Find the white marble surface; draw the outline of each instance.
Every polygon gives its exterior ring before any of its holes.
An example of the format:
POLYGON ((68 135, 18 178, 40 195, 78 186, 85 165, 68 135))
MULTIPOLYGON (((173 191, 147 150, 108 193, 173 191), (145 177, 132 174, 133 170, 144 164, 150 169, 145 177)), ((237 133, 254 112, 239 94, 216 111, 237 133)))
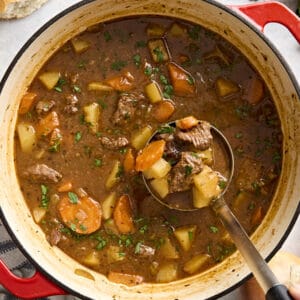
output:
MULTIPOLYGON (((78 0, 50 0, 38 10, 31 15, 23 19, 6 21, 4 20, 0 20, 0 79, 2 78, 7 68, 15 55, 33 33, 44 24, 59 12, 80 1, 78 0)), ((265 34, 271 41, 283 56, 295 75, 299 85, 300 85, 300 46, 286 28, 277 24, 269 24, 265 29, 265 34)), ((300 256, 300 219, 299 217, 293 229, 288 238, 283 245, 283 249, 294 253, 300 256)), ((225 4, 235 4, 250 3, 250 1, 244 0, 219 0, 225 4)), ((286 4, 295 11, 297 4, 297 0, 285 0, 286 4)), ((237 299, 240 297, 235 293, 231 293, 223 299, 237 299)))

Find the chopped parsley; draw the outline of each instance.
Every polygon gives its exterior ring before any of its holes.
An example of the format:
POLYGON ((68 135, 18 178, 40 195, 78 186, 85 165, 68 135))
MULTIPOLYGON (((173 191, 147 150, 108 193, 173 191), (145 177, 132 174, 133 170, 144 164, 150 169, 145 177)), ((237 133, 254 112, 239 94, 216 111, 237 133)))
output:
POLYGON ((240 139, 243 137, 243 134, 239 132, 240 133, 236 133, 235 136, 235 138, 240 139))
POLYGON ((81 93, 81 88, 79 86, 75 85, 74 84, 72 88, 75 93, 81 93))
POLYGON ((54 142, 48 149, 48 151, 53 152, 58 152, 60 148, 61 143, 61 139, 59 138, 57 138, 54 142))
POLYGON ((188 236, 190 241, 193 241, 194 237, 194 232, 192 231, 188 231, 188 236))
POLYGON ((218 233, 219 229, 215 226, 211 226, 213 225, 209 226, 210 231, 213 233, 218 233))
POLYGON ((111 69, 114 70, 119 71, 127 65, 128 64, 124 61, 119 60, 114 62, 111 64, 111 69))
POLYGON ((141 63, 141 56, 138 54, 137 54, 133 56, 133 61, 136 67, 140 67, 141 63))
POLYGON ((40 187, 41 189, 41 207, 46 208, 48 208, 50 200, 48 193, 49 189, 47 186, 42 184, 40 187))
POLYGON ((76 143, 78 143, 82 138, 82 133, 78 131, 78 132, 75 133, 75 137, 74 138, 76 143))
POLYGON ((143 226, 139 228, 139 232, 143 234, 145 234, 146 233, 148 229, 148 225, 146 224, 144 225, 143 226))
POLYGON ((63 85, 64 85, 66 84, 66 80, 64 78, 60 77, 55 87, 54 86, 54 90, 61 93, 63 90, 63 85))
POLYGON ((144 74, 148 76, 152 75, 152 67, 150 66, 146 66, 144 72, 144 74))
POLYGON ((135 47, 138 48, 142 48, 146 47, 147 43, 145 41, 141 40, 142 41, 138 41, 135 43, 135 47))
POLYGON ((107 31, 106 30, 103 34, 105 41, 107 42, 111 40, 112 40, 112 38, 111 34, 107 31))
POLYGON ((68 192, 68 196, 70 200, 71 203, 73 204, 77 204, 79 199, 78 198, 77 194, 76 194, 72 192, 68 192))
POLYGON ((103 164, 102 159, 95 158, 94 161, 94 165, 97 167, 101 167, 103 164))
POLYGON ((100 105, 103 110, 106 109, 107 109, 108 105, 107 104, 104 100, 105 99, 98 99, 97 101, 99 105, 100 105))
POLYGON ((158 133, 163 134, 168 133, 170 134, 174 132, 175 130, 175 128, 171 126, 167 125, 163 126, 160 126, 157 131, 158 133))
POLYGON ((196 25, 197 26, 194 26, 188 30, 188 34, 191 39, 195 40, 199 39, 200 35, 200 26, 196 25))
POLYGON ((194 78, 190 75, 187 76, 187 81, 190 85, 194 85, 195 83, 194 78))
POLYGON ((221 189, 224 189, 225 188, 227 184, 226 185, 226 181, 222 180, 220 180, 218 184, 221 189))
POLYGON ((122 176, 123 176, 124 172, 124 170, 123 166, 119 166, 118 171, 116 175, 117 179, 118 178, 122 176))
POLYGON ((163 52, 160 47, 157 47, 153 49, 153 53, 154 53, 158 62, 163 62, 164 58, 164 56, 163 52))
POLYGON ((134 254, 135 252, 135 254, 139 254, 141 252, 141 248, 142 242, 138 242, 135 246, 134 254))
POLYGON ((95 248, 97 249, 95 250, 103 250, 107 244, 107 241, 104 239, 99 235, 94 238, 98 241, 98 242, 95 248))
POLYGON ((186 165, 185 168, 185 175, 186 177, 192 174, 193 167, 189 165, 186 165))

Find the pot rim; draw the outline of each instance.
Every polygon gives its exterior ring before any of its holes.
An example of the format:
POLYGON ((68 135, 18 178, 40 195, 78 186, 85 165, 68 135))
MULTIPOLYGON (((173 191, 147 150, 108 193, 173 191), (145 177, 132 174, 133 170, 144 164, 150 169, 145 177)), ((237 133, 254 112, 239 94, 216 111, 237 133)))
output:
MULTIPOLYGON (((297 93, 300 99, 300 85, 290 67, 283 56, 267 36, 256 27, 254 23, 253 23, 240 12, 234 10, 228 6, 215 0, 202 0, 202 1, 221 9, 233 17, 244 23, 247 27, 263 40, 276 56, 285 70, 297 93)), ((18 51, 9 65, 0 81, 0 95, 6 83, 6 82, 15 66, 26 51, 28 47, 52 25, 57 21, 63 18, 68 14, 76 10, 98 0, 83 0, 74 4, 63 10, 51 18, 31 35, 31 36, 18 51)), ((0 206, 0 218, 10 235, 13 241, 17 244, 18 248, 25 256, 37 269, 39 271, 54 283, 61 287, 68 292, 83 299, 92 299, 76 291, 75 291, 67 286, 62 282, 58 280, 50 273, 43 268, 30 254, 23 246, 15 234, 12 227, 6 219, 3 209, 0 206)), ((281 247, 289 235, 297 220, 300 215, 300 200, 294 214, 285 232, 277 244, 265 260, 269 261, 281 247)), ((246 281, 253 276, 250 272, 249 274, 233 285, 227 288, 221 292, 206 299, 216 299, 225 295, 231 292, 242 285, 246 281)), ((113 19, 116 20, 121 17, 117 17, 113 19)))

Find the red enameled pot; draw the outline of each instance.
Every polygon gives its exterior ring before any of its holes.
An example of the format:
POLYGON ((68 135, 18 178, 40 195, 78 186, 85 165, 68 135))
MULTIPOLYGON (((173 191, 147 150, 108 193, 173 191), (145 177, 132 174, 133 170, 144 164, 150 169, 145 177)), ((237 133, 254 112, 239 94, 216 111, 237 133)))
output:
POLYGON ((282 4, 275 2, 269 2, 240 6, 226 6, 211 0, 168 0, 163 3, 153 0, 87 0, 72 6, 52 19, 33 35, 16 56, 5 74, 0 86, 0 120, 1 124, 0 141, 0 163, 1 167, 0 190, 1 217, 16 242, 28 258, 34 263, 38 270, 32 278, 22 279, 15 277, 0 260, 0 283, 19 298, 28 299, 68 293, 90 299, 161 299, 203 299, 220 297, 237 287, 249 276, 250 272, 243 259, 237 251, 220 264, 200 274, 166 284, 151 284, 147 283, 132 287, 109 282, 106 277, 84 267, 67 256, 59 248, 50 246, 39 226, 35 224, 18 186, 14 164, 14 130, 17 116, 16 112, 22 95, 40 68, 51 55, 65 42, 88 27, 98 22, 111 20, 122 17, 138 15, 157 15, 181 18, 201 25, 221 35, 240 50, 258 71, 266 82, 275 102, 282 125, 283 139, 283 165, 279 183, 270 208, 264 220, 251 237, 253 242, 264 258, 269 259, 274 255, 288 235, 299 213, 300 151, 300 89, 294 76, 282 57, 262 32, 266 24, 273 22, 281 23, 290 30, 300 44, 300 19, 291 11, 282 4), (90 274, 91 279, 79 275, 84 272, 90 274))

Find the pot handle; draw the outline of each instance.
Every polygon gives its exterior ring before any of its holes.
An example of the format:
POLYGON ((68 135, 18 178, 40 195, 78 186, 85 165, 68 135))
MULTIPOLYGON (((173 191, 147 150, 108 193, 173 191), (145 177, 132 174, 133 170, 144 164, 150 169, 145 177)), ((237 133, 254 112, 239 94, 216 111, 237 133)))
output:
POLYGON ((0 259, 0 283, 9 291, 16 296, 22 299, 34 299, 42 297, 50 296, 55 295, 63 295, 68 294, 64 290, 60 288, 37 271, 35 273, 32 277, 28 278, 21 278, 14 275, 0 259))
POLYGON ((244 5, 229 5, 230 8, 243 14, 249 17, 255 24, 259 26, 261 32, 267 24, 271 22, 279 23, 283 25, 292 33, 296 40, 300 43, 300 19, 294 12, 284 5, 278 2, 274 2, 263 2, 254 4, 244 5))

